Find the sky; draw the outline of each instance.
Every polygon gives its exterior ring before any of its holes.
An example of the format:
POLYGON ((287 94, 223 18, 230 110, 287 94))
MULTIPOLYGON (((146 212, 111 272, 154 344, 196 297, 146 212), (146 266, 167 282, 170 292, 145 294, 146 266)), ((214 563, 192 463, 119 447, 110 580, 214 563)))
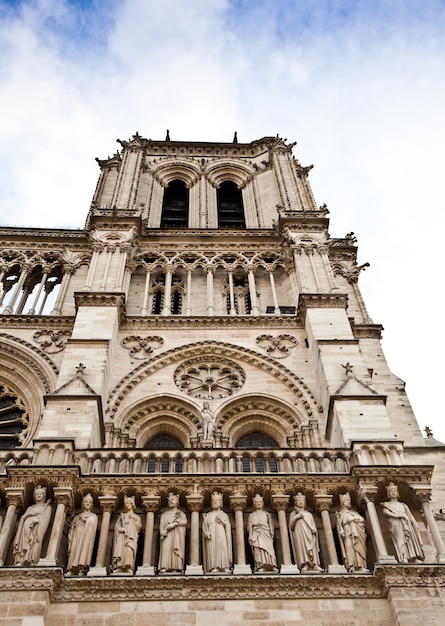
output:
POLYGON ((95 157, 105 158, 120 149, 115 139, 128 139, 137 131, 145 138, 164 139, 167 127, 172 140, 231 141, 235 130, 241 143, 277 134, 297 144, 293 154, 304 165, 315 164, 309 178, 318 204, 328 204, 332 238, 354 231, 359 244, 359 264, 370 262, 359 283, 373 321, 384 325, 383 348, 392 371, 403 380, 421 428, 431 427, 435 438, 445 442, 445 409, 435 395, 443 386, 445 343, 442 285, 444 215, 445 77, 445 0, 177 0, 0 0, 0 223, 13 226, 83 228, 99 172, 95 157))

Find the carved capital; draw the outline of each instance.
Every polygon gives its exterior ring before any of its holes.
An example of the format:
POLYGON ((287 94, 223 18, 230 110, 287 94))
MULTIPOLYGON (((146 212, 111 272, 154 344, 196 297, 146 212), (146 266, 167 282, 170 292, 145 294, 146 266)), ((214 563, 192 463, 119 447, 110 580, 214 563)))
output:
POLYGON ((117 496, 111 495, 100 495, 98 499, 99 499, 101 510, 104 514, 106 512, 110 513, 113 513, 115 509, 117 501, 117 496))
POLYGON ((199 512, 202 510, 203 498, 202 494, 192 494, 194 495, 190 495, 186 496, 187 505, 189 510, 192 512, 199 512))
POLYGON ((286 511, 287 508, 289 504, 289 496, 285 494, 273 494, 272 497, 272 503, 273 509, 274 507, 276 511, 286 511))
POLYGON ((73 507, 74 503, 73 496, 73 491, 71 488, 61 487, 54 487, 54 500, 57 505, 61 504, 65 505, 66 508, 69 512, 73 507))
POLYGON ((142 498, 142 502, 144 509, 147 513, 150 512, 156 512, 159 508, 160 497, 159 496, 151 495, 143 495, 142 498))
POLYGON ((18 511, 24 509, 25 503, 25 492, 24 488, 13 488, 7 487, 5 491, 6 491, 6 502, 8 506, 15 506, 18 511))
POLYGON ((247 505, 247 497, 244 495, 238 494, 234 494, 229 497, 230 503, 232 510, 237 511, 244 511, 247 505))
POLYGON ((317 494, 314 496, 316 511, 321 512, 325 510, 329 511, 332 505, 333 496, 328 494, 317 494))

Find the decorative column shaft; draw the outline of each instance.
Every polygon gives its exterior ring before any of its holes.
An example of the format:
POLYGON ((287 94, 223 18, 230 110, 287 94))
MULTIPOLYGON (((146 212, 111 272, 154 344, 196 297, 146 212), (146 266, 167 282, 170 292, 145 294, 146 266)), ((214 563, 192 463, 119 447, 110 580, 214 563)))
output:
POLYGON ((147 314, 147 308, 148 300, 150 285, 150 281, 151 275, 150 271, 146 271, 144 290, 143 302, 141 310, 141 316, 146 316, 147 314))
POLYGON ((207 316, 214 316, 214 304, 213 281, 213 268, 209 266, 207 269, 207 316))
POLYGON ((111 252, 111 250, 107 248, 105 253, 106 255, 106 263, 104 272, 99 291, 105 291, 111 263, 112 257, 114 252, 111 252))
POLYGON ((309 259, 315 283, 317 293, 321 293, 322 291, 318 275, 318 273, 314 260, 314 251, 312 248, 309 253, 309 259))
POLYGON ((294 249, 294 260, 296 271, 297 281, 299 286, 300 292, 305 293, 309 291, 307 279, 302 260, 301 256, 303 252, 301 249, 294 249))
POLYGON ((423 492, 417 492, 417 496, 420 501, 423 512, 437 552, 436 562, 439 564, 445 564, 445 547, 443 542, 435 519, 430 506, 430 491, 425 491, 423 492))
POLYGON ((92 291, 92 285, 97 264, 100 252, 101 252, 100 247, 94 249, 92 255, 87 275, 83 289, 87 291, 92 291))
POLYGON ((332 504, 333 495, 321 494, 316 494, 315 497, 316 510, 320 512, 322 520, 325 538, 327 546, 329 562, 328 567, 328 573, 346 573, 346 568, 342 565, 339 564, 338 559, 329 512, 332 504))
POLYGON ((192 270, 188 268, 187 273, 187 294, 186 292, 187 297, 186 310, 185 312, 186 316, 190 316, 192 312, 191 303, 191 290, 192 274, 192 270))
POLYGON ((35 315, 37 304, 41 294, 43 288, 44 288, 48 275, 48 270, 45 270, 44 272, 38 288, 33 302, 31 308, 28 312, 27 314, 30 315, 35 315))
POLYGON ((99 499, 102 511, 102 518, 95 566, 89 569, 87 576, 104 576, 108 574, 105 566, 105 559, 108 537, 111 515, 115 508, 117 500, 117 496, 107 495, 101 495, 99 499))
POLYGON ((64 273, 62 279, 57 297, 53 308, 50 315, 60 315, 62 307, 67 291, 71 276, 75 268, 69 267, 64 269, 64 273))
POLYGON ((193 494, 186 497, 188 508, 191 512, 190 552, 190 562, 186 567, 185 575, 199 575, 203 574, 203 568, 199 561, 199 538, 200 540, 199 525, 200 519, 199 514, 202 509, 203 497, 201 494, 193 494))
POLYGON ((162 316, 169 316, 171 312, 171 299, 172 277, 172 271, 173 271, 171 266, 167 266, 165 275, 164 292, 164 306, 162 312, 162 316))
POLYGON ((250 566, 246 564, 245 540, 244 535, 244 509, 245 511, 247 501, 246 496, 235 494, 230 496, 231 509, 234 510, 235 514, 236 549, 236 561, 234 565, 233 573, 238 575, 243 574, 251 574, 252 572, 250 566))
POLYGON ((280 574, 295 574, 299 573, 299 569, 297 565, 293 565, 292 562, 286 514, 286 509, 289 503, 289 496, 284 494, 274 494, 272 497, 272 504, 277 512, 279 525, 283 562, 280 569, 280 574))
POLYGON ((151 558, 152 552, 154 521, 154 514, 159 508, 160 496, 146 495, 142 497, 142 501, 146 514, 145 536, 144 541, 143 561, 141 566, 136 570, 136 575, 142 575, 146 576, 155 574, 155 569, 151 558))
POLYGON ((50 537, 45 558, 39 558, 38 566, 58 566, 58 553, 60 546, 67 510, 71 510, 73 503, 73 494, 71 488, 55 487, 54 490, 54 499, 56 503, 56 512, 54 518, 50 537))
POLYGON ((248 273, 249 290, 250 294, 251 304, 251 315, 256 316, 260 315, 256 290, 256 286, 254 273, 252 268, 249 268, 248 273))
POLYGON ((366 506, 376 553, 377 562, 383 564, 396 564, 397 562, 394 556, 388 554, 384 540, 374 501, 377 489, 374 485, 364 487, 360 486, 359 497, 364 500, 366 506))
POLYGON ((232 316, 236 316, 235 300, 234 293, 233 272, 229 271, 228 275, 229 287, 229 293, 230 309, 229 314, 232 316))
POLYGON ((0 535, 0 566, 3 566, 14 529, 18 512, 24 508, 25 496, 23 488, 6 488, 6 500, 8 507, 0 535))
POLYGON ((28 274, 29 268, 25 267, 22 271, 18 281, 15 286, 14 291, 9 302, 4 311, 4 314, 13 314, 15 304, 18 297, 21 291, 28 274))
POLYGON ((280 315, 280 310, 277 297, 275 281, 274 277, 273 270, 269 270, 269 276, 274 306, 274 314, 276 315, 280 315))

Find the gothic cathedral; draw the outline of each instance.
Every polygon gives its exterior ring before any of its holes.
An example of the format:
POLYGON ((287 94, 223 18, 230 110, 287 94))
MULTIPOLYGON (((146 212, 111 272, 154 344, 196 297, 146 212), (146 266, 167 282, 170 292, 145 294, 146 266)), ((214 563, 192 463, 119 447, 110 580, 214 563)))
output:
POLYGON ((293 157, 294 146, 277 135, 246 143, 196 142, 145 139, 137 133, 111 157, 97 160, 100 174, 84 229, 0 228, 0 517, 0 624, 19 626, 206 625, 359 625, 377 626, 443 624, 445 605, 445 447, 429 433, 423 438, 406 395, 403 381, 390 372, 381 348, 382 326, 371 321, 360 291, 355 234, 331 239, 327 206, 317 206, 308 179, 310 170, 293 157))

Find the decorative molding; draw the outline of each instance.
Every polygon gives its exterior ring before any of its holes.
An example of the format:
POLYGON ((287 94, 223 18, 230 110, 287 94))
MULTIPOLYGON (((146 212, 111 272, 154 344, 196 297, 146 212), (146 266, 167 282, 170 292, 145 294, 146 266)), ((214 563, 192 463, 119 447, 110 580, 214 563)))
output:
POLYGON ((39 344, 43 350, 49 354, 56 353, 64 350, 67 341, 72 332, 52 328, 45 330, 40 330, 34 333, 33 338, 35 342, 39 344))
POLYGON ((128 336, 121 340, 121 344, 124 349, 128 350, 130 357, 140 360, 146 360, 151 356, 156 348, 160 348, 164 343, 164 339, 159 336, 153 336, 143 337, 132 335, 133 336, 128 336))
POLYGON ((220 356, 213 360, 208 357, 196 356, 181 364, 176 370, 174 374, 174 381, 177 387, 188 395, 206 400, 225 398, 231 395, 242 387, 245 381, 245 373, 242 368, 233 361, 220 356))
POLYGON ((265 350, 268 355, 274 358, 284 358, 288 356, 290 352, 290 350, 298 344, 298 340, 295 336, 282 334, 277 336, 267 335, 261 335, 256 338, 256 342, 259 347, 265 350))

